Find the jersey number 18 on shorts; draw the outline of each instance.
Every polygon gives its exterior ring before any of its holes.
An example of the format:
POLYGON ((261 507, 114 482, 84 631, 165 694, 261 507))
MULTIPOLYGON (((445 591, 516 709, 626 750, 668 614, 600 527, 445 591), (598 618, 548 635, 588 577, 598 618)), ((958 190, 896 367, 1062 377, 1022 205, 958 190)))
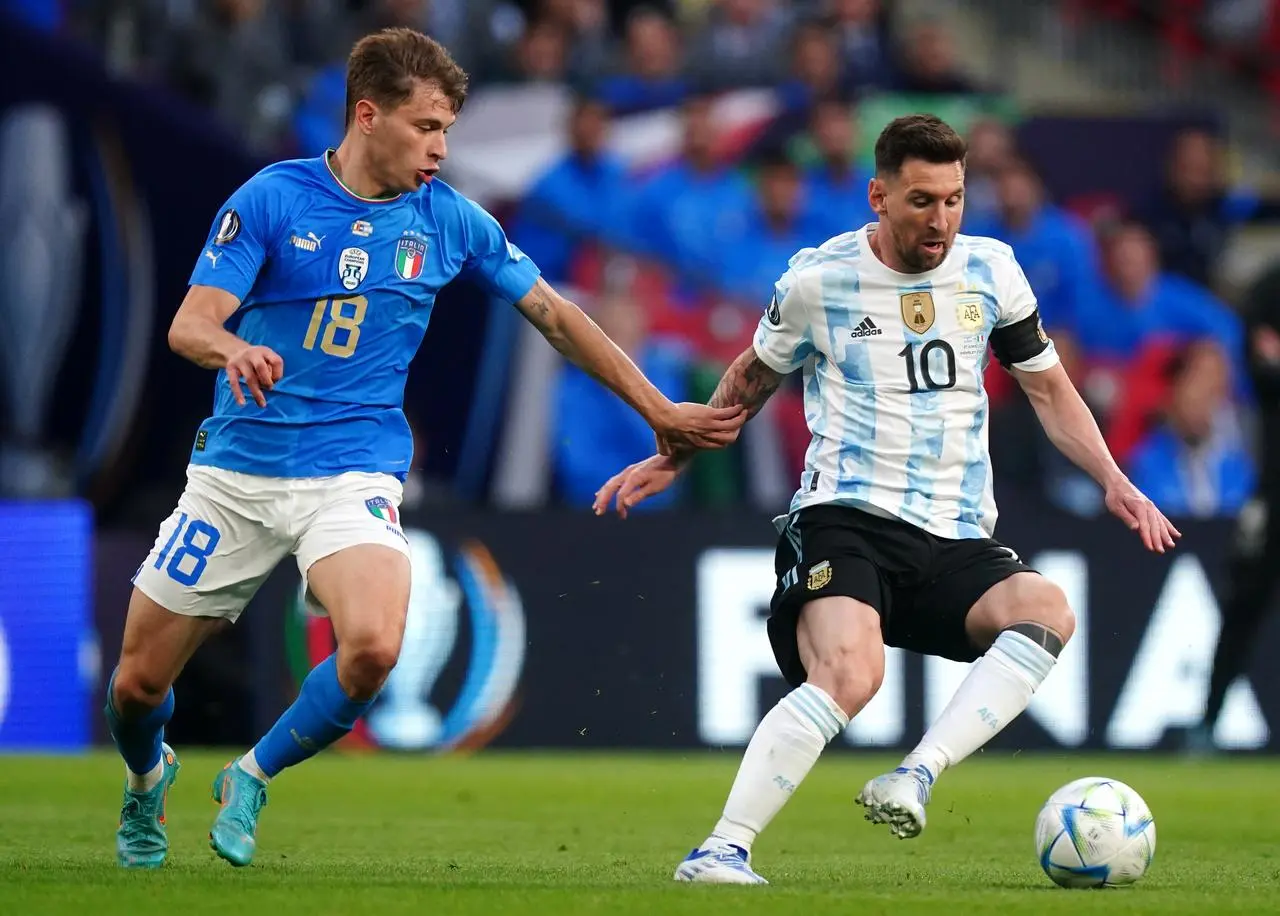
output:
POLYGON ((313 350, 319 337, 321 351, 328 355, 347 359, 354 354, 360 335, 360 326, 366 315, 369 300, 364 296, 356 296, 317 300, 303 343, 303 349, 313 350), (346 332, 342 342, 338 342, 338 331, 346 332), (321 337, 320 332, 322 325, 325 331, 321 337))
POLYGON ((188 520, 187 514, 182 512, 177 526, 159 554, 154 564, 155 569, 164 568, 170 578, 182 585, 190 587, 197 583, 205 570, 210 555, 215 550, 220 539, 220 532, 209 523, 196 519, 188 520), (169 556, 181 535, 182 544, 169 556))

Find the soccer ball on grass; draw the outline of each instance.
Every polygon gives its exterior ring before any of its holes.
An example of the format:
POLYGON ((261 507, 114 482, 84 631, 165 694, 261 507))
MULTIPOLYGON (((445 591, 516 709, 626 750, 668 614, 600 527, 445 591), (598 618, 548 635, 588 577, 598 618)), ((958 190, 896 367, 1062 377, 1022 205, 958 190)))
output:
POLYGON ((1132 885, 1142 877, 1150 865, 1155 851, 1156 833, 1153 817, 1146 803, 1132 788, 1116 780, 1100 777, 1085 777, 1071 782, 1053 793, 1042 808, 1035 824, 1035 839, 1040 865, 1051 880, 1065 888, 1119 887, 1132 885))

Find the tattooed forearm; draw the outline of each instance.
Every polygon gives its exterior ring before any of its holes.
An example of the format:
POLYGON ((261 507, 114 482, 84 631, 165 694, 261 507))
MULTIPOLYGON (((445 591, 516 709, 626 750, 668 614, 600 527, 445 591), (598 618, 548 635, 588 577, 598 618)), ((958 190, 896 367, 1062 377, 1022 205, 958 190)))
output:
POLYGON ((554 291, 540 278, 531 290, 516 303, 517 307, 532 324, 540 331, 545 334, 554 329, 555 304, 554 291))
POLYGON ((754 350, 750 347, 738 357, 725 373, 708 403, 713 407, 744 405, 753 417, 778 388, 784 377, 761 362, 754 350))

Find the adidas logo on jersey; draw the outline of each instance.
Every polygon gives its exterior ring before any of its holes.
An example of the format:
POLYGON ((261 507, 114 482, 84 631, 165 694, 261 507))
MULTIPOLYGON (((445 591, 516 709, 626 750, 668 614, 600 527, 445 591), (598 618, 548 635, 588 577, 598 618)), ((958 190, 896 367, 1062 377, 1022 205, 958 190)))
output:
POLYGON ((880 335, 883 333, 869 317, 865 317, 860 323, 851 333, 852 338, 860 338, 880 335))

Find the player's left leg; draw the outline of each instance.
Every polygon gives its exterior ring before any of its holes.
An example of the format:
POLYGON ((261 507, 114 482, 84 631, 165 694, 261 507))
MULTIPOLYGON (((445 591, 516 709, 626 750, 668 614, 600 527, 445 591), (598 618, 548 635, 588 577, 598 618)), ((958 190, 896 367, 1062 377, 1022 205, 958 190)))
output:
POLYGON ((898 823, 876 814, 921 797, 927 802, 942 771, 972 755, 1024 711, 1074 632, 1075 620, 1061 589, 1007 555, 980 559, 916 594, 917 615, 927 615, 936 621, 932 643, 905 647, 958 660, 976 659, 964 681, 918 745, 894 772, 869 781, 859 798, 872 822, 888 822, 900 839, 916 836, 925 821, 898 823), (972 593, 980 596, 970 604, 972 593))
POLYGON ((249 753, 229 763, 214 781, 213 795, 222 807, 210 833, 214 850, 233 865, 249 865, 256 851, 256 829, 269 781, 284 769, 308 759, 349 733, 361 716, 369 709, 398 658, 406 620, 410 586, 409 547, 398 525, 386 520, 386 512, 394 518, 401 491, 392 477, 370 489, 369 475, 344 475, 324 494, 325 506, 303 532, 297 552, 299 566, 305 577, 308 602, 323 609, 331 619, 339 649, 314 668, 303 682, 296 700, 249 753))

